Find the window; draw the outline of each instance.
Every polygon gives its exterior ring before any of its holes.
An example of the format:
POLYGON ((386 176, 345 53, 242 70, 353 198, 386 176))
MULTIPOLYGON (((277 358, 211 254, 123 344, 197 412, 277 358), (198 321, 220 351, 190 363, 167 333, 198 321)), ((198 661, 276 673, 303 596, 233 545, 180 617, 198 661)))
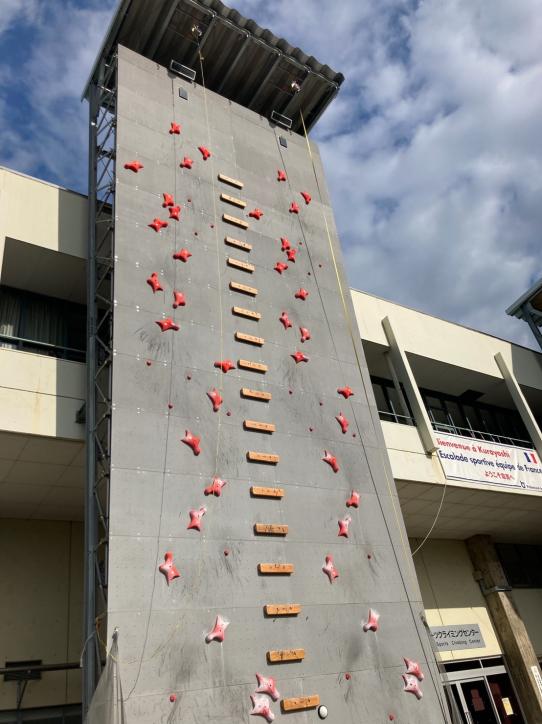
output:
POLYGON ((530 545, 496 544, 496 549, 506 576, 510 585, 514 587, 542 588, 542 546, 538 545, 530 545))
MULTIPOLYGON (((382 378, 372 376, 371 380, 376 402, 378 412, 381 420, 394 422, 402 424, 415 425, 410 408, 405 411, 400 399, 399 395, 392 381, 382 378)), ((403 391, 403 398, 406 400, 403 391)))

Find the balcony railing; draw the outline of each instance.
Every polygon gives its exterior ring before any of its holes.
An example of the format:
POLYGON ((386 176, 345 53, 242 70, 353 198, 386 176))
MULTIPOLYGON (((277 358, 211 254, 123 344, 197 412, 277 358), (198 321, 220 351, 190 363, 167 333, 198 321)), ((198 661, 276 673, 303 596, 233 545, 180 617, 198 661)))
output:
POLYGON ((77 362, 85 362, 86 355, 84 350, 76 349, 34 340, 27 339, 3 334, 0 334, 0 349, 4 348, 15 349, 21 351, 25 351, 77 362))
POLYGON ((394 412, 378 410, 379 417, 383 421, 387 421, 405 425, 415 426, 415 422, 413 418, 409 416, 398 414, 394 412))
POLYGON ((439 432, 477 439, 498 444, 526 448, 534 449, 533 441, 514 438, 509 436, 497 434, 461 427, 455 425, 439 423, 433 421, 432 424, 433 429, 439 432))

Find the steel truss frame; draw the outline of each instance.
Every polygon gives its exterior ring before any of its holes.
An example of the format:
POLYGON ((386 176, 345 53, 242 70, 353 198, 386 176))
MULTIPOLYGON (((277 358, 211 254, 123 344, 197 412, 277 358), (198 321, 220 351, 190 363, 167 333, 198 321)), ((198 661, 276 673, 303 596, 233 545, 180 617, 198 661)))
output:
POLYGON ((116 155, 117 57, 116 51, 107 58, 102 60, 89 90, 89 170, 88 187, 89 193, 87 291, 87 378, 86 401, 86 470, 85 531, 85 590, 83 670, 83 719, 87 713, 102 667, 102 652, 98 630, 107 615, 110 463, 111 459, 111 388, 113 349, 113 298, 116 155))

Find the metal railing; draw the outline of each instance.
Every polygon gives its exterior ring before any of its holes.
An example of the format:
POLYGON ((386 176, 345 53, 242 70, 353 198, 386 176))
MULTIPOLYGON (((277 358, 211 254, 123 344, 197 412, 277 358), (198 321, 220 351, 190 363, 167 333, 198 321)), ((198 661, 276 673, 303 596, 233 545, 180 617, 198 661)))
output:
POLYGON ((0 349, 4 348, 8 348, 41 354, 71 361, 85 362, 86 352, 82 350, 30 339, 13 336, 0 333, 0 349))
POLYGON ((450 434, 477 439, 498 444, 526 448, 534 449, 534 444, 529 440, 519 439, 509 436, 491 433, 457 426, 450 424, 439 423, 432 421, 432 426, 435 431, 450 434))
POLYGON ((379 417, 383 421, 387 421, 405 425, 414 426, 416 424, 414 420, 411 416, 407 416, 399 414, 394 412, 378 410, 379 417))

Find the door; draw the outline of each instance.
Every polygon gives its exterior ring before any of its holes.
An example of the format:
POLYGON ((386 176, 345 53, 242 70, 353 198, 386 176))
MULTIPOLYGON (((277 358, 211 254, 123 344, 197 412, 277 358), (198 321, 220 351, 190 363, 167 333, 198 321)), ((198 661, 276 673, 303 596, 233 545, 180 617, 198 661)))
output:
POLYGON ((471 680, 473 681, 461 682, 459 685, 460 693, 465 707, 464 711, 469 724, 502 724, 493 706, 491 694, 484 679, 471 680))
POLYGON ((504 673, 502 674, 491 674, 487 676, 487 681, 502 724, 524 724, 524 720, 522 715, 508 675, 504 673))

